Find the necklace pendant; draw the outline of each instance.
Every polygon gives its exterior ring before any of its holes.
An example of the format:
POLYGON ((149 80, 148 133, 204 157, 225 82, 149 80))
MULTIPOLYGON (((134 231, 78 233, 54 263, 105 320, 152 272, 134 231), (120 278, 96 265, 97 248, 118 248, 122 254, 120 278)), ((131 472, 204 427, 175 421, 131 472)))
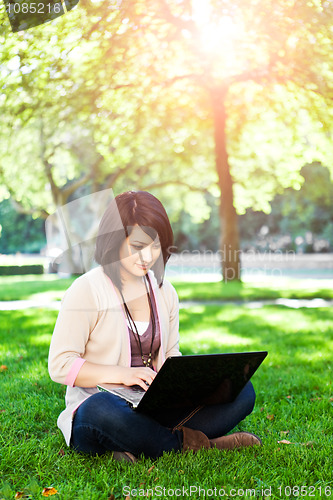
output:
POLYGON ((147 360, 143 357, 145 356, 142 356, 142 360, 144 365, 147 367, 149 367, 149 366, 151 362, 151 355, 150 353, 147 359, 147 360))

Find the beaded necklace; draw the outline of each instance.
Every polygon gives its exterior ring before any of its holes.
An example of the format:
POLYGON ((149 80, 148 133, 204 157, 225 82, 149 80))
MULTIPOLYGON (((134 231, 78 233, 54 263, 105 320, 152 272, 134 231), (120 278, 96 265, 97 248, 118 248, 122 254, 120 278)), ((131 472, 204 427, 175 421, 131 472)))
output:
POLYGON ((123 302, 126 314, 131 330, 135 333, 135 337, 139 347, 142 361, 145 367, 149 367, 152 360, 152 353, 153 343, 156 331, 156 327, 155 318, 153 310, 152 303, 149 291, 147 284, 148 278, 146 275, 144 281, 146 289, 146 293, 150 311, 150 317, 152 321, 152 336, 149 354, 146 361, 144 354, 142 350, 142 346, 140 336, 136 325, 133 319, 126 302, 123 295, 121 289, 120 292, 123 302))

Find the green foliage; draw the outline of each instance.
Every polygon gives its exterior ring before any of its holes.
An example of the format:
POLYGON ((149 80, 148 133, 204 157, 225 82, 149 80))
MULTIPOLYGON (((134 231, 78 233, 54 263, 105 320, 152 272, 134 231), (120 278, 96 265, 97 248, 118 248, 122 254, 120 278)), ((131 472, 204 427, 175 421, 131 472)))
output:
POLYGON ((175 240, 175 245, 177 248, 177 252, 199 250, 204 251, 206 250, 217 251, 219 247, 220 221, 217 202, 216 198, 209 194, 204 197, 209 213, 209 217, 200 221, 195 221, 192 216, 192 208, 190 205, 187 209, 181 208, 174 218, 172 216, 172 224, 175 240))
MULTIPOLYGON (((254 248, 261 250, 291 249, 306 252, 331 251, 333 247, 333 211, 332 207, 333 191, 333 184, 328 168, 319 164, 310 164, 303 167, 300 172, 302 181, 300 189, 287 188, 280 194, 276 195, 270 203, 270 213, 259 212, 249 209, 239 217, 243 249, 254 248)), ((178 252, 184 251, 205 250, 217 251, 219 247, 219 235, 220 231, 219 212, 215 197, 208 194, 202 199, 209 213, 208 218, 200 222, 195 222, 191 216, 194 199, 189 205, 186 211, 181 202, 177 205, 172 199, 172 189, 170 195, 167 188, 161 197, 164 203, 169 206, 169 215, 171 219, 175 237, 175 243, 178 252)), ((2 227, 0 242, 0 252, 5 253, 28 252, 38 251, 46 245, 43 226, 43 221, 16 212, 8 199, 0 203, 0 211, 2 227)), ((81 187, 81 195, 86 194, 81 187)))
POLYGON ((333 251, 333 208, 332 204, 333 194, 333 184, 329 169, 319 164, 311 164, 303 167, 300 173, 303 178, 303 183, 299 190, 288 188, 283 193, 276 195, 271 204, 271 212, 267 214, 250 210, 240 217, 240 226, 243 239, 243 244, 265 250, 286 249, 301 250, 305 252, 322 251, 333 251))
POLYGON ((3 80, 3 140, 1 150, 4 166, 0 172, 7 190, 26 209, 33 209, 47 215, 56 205, 65 203, 78 187, 85 185, 93 191, 111 186, 117 192, 136 187, 153 190, 161 181, 180 182, 184 179, 180 172, 187 164, 192 186, 202 180, 200 171, 207 160, 202 153, 197 154, 198 132, 189 130, 187 123, 191 120, 191 97, 183 96, 181 107, 167 91, 162 101, 159 97, 159 88, 151 87, 149 77, 143 82, 140 61, 135 62, 139 48, 127 35, 123 11, 111 10, 107 16, 107 28, 100 30, 105 21, 105 14, 100 18, 104 5, 98 2, 72 12, 70 18, 60 18, 40 28, 25 32, 18 41, 16 34, 2 39, 5 49, 2 55, 3 71, 0 76, 3 80), (134 53, 124 61, 124 49, 134 53), (8 79, 9 69, 14 69, 14 76, 8 79), (110 44, 110 36, 119 32, 110 44), (23 176, 25 180, 24 188, 20 180, 23 176), (196 159, 195 167, 191 157, 196 159), (28 191, 26 185, 32 186, 28 191))
MULTIPOLYGON (((210 208, 200 194, 213 194, 220 198, 221 243, 239 250, 237 222, 234 218, 234 204, 240 214, 248 209, 269 211, 269 204, 276 194, 290 187, 299 189, 302 181, 300 170, 305 163, 319 161, 331 168, 333 164, 332 132, 333 58, 332 2, 269 0, 212 0, 208 3, 171 0, 127 0, 113 4, 102 0, 82 2, 76 10, 41 27, 18 34, 1 34, 0 110, 2 118, 0 153, 2 160, 0 178, 4 187, 0 191, 2 198, 11 195, 25 209, 45 217, 58 206, 67 203, 82 185, 94 192, 110 186, 117 193, 129 189, 145 189, 168 201, 167 208, 176 217, 182 209, 198 221, 208 218, 210 208), (215 145, 221 147, 222 154, 216 154, 215 145)), ((328 222, 321 231, 328 238, 333 226, 328 222)))
POLYGON ((81 2, 76 10, 45 25, 17 34, 11 34, 4 19, 0 73, 2 128, 1 155, 3 160, 0 175, 6 188, 1 195, 13 194, 24 208, 49 213, 59 203, 64 203, 77 187, 84 184, 95 190, 111 185, 118 192, 130 188, 150 189, 158 194, 167 186, 172 186, 173 197, 167 196, 171 210, 180 203, 190 212, 194 202, 185 200, 188 187, 216 192, 216 180, 211 95, 212 89, 224 88, 228 118, 227 144, 235 187, 235 202, 240 212, 249 207, 267 210, 269 202, 278 190, 300 184, 299 170, 304 163, 317 159, 330 166, 333 155, 330 137, 332 130, 332 5, 328 2, 301 2, 238 0, 232 3, 212 0, 199 15, 191 2, 149 0, 149 8, 143 0, 117 2, 116 6, 101 0, 94 2, 81 2))
POLYGON ((18 252, 31 253, 39 252, 46 244, 44 225, 44 221, 40 219, 34 219, 30 216, 23 213, 18 213, 13 206, 9 199, 0 202, 0 252, 5 254, 18 252))
MULTIPOLYGON (((325 252, 333 250, 333 184, 330 169, 320 164, 315 163, 306 165, 300 170, 300 184, 299 189, 288 188, 277 194, 269 204, 266 212, 247 209, 245 213, 239 216, 241 240, 241 246, 244 250, 253 249, 260 251, 291 250, 307 252, 325 252)), ((183 209, 179 214, 173 225, 178 251, 208 250, 217 251, 219 247, 219 214, 215 198, 210 196, 205 198, 211 210, 209 219, 197 225, 183 209)))

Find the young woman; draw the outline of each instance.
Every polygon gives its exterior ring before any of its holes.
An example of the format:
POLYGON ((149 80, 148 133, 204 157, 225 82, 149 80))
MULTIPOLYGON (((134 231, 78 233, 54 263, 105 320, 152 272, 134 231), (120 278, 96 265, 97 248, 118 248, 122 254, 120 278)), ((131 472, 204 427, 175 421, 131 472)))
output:
POLYGON ((66 408, 59 416, 58 423, 67 443, 78 451, 95 454, 113 451, 115 458, 134 462, 139 455, 158 457, 165 451, 207 448, 216 446, 221 449, 262 444, 260 439, 252 433, 241 432, 225 435, 252 411, 256 397, 250 381, 233 403, 207 406, 195 412, 174 410, 164 415, 165 425, 160 424, 161 414, 157 420, 134 411, 124 400, 110 393, 98 392, 96 385, 100 383, 120 383, 128 386, 139 385, 146 390, 167 357, 179 355, 178 298, 173 286, 164 279, 164 273, 173 243, 173 234, 168 217, 161 203, 151 193, 130 191, 118 195, 108 207, 101 221, 96 243, 95 259, 99 266, 78 278, 67 291, 63 300, 52 338, 49 355, 49 373, 54 381, 67 385, 66 408))

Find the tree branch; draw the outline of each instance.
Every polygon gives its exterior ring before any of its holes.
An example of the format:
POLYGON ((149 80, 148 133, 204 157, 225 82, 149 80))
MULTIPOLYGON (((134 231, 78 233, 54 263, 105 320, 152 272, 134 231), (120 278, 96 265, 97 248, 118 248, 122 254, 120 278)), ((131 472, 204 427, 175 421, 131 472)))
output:
POLYGON ((8 190, 11 195, 10 201, 16 212, 21 213, 19 214, 31 215, 36 214, 37 211, 42 219, 46 219, 49 215, 49 214, 46 210, 37 208, 33 208, 29 209, 23 207, 17 200, 13 198, 14 194, 9 188, 8 190))
POLYGON ((188 20, 182 19, 173 15, 171 11, 169 6, 165 0, 158 0, 162 6, 163 17, 159 18, 171 23, 174 26, 181 32, 183 30, 187 30, 191 32, 194 36, 198 36, 199 32, 198 28, 193 20, 188 20))
POLYGON ((189 191, 205 193, 209 193, 208 188, 194 186, 182 181, 178 180, 169 180, 167 181, 152 183, 143 187, 148 191, 151 189, 158 189, 167 186, 172 185, 176 185, 186 187, 189 191))
POLYGON ((63 188, 59 191, 61 191, 61 196, 63 201, 66 202, 71 195, 80 187, 87 183, 92 177, 91 172, 89 172, 79 179, 69 184, 68 187, 63 188))
POLYGON ((133 165, 132 163, 128 163, 125 168, 119 168, 113 173, 106 177, 106 183, 105 188, 112 188, 112 187, 120 176, 122 175, 133 167, 133 165))
POLYGON ((41 149, 40 152, 40 158, 44 167, 45 172, 49 183, 51 188, 52 195, 55 205, 58 205, 60 201, 60 191, 54 180, 52 170, 53 166, 47 159, 45 154, 46 150, 44 135, 43 121, 41 121, 40 134, 41 149))

